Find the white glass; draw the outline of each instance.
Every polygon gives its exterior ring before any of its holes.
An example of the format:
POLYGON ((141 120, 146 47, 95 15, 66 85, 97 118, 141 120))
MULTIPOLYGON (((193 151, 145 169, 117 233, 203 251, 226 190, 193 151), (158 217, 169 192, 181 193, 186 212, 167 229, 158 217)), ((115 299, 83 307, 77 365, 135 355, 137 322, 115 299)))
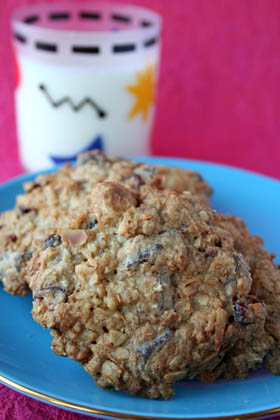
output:
POLYGON ((139 7, 114 4, 97 3, 93 2, 84 5, 78 4, 37 5, 24 7, 15 12, 12 19, 12 30, 17 79, 15 97, 18 138, 21 160, 27 170, 40 170, 68 160, 74 160, 78 153, 95 148, 101 149, 110 155, 148 155, 150 151, 149 141, 154 117, 156 88, 159 68, 161 19, 155 12, 139 7))

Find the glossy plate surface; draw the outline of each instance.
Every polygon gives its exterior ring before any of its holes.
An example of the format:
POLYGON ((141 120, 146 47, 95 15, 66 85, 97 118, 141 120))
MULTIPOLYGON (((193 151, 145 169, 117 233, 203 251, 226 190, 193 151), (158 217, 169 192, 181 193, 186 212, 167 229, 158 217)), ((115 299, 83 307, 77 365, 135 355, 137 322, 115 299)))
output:
MULTIPOLYGON (((50 349, 51 339, 48 331, 43 329, 33 321, 30 313, 32 304, 30 294, 26 298, 9 296, 0 285, 0 381, 11 387, 36 398, 72 410, 94 415, 122 418, 194 419, 219 418, 257 418, 280 412, 280 377, 275 376, 264 370, 258 371, 245 380, 219 380, 211 384, 202 384, 196 381, 181 381, 175 387, 176 395, 168 401, 155 401, 131 396, 121 392, 103 390, 95 386, 90 376, 75 362, 54 355, 50 349)), ((136 159, 154 163, 198 170, 215 190, 212 206, 219 211, 233 214, 243 218, 246 222, 250 231, 263 237, 268 250, 280 256, 280 182, 257 174, 224 166, 194 161, 162 158, 136 159)), ((28 174, 0 186, 0 212, 13 207, 16 195, 22 192, 22 181, 33 179, 34 175, 28 174)))

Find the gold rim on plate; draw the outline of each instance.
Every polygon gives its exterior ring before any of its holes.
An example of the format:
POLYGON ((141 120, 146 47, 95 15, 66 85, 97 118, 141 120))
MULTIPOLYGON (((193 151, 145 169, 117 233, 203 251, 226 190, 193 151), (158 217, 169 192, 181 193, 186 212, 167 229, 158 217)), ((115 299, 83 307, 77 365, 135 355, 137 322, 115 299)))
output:
MULTIPOLYGON (((130 414, 113 412, 108 410, 97 409, 74 403, 69 402, 62 399, 56 398, 19 384, 0 375, 0 382, 15 390, 34 398, 52 404, 61 408, 78 411, 83 414, 91 414, 129 420, 145 419, 146 420, 160 420, 160 417, 152 416, 134 415, 130 414)), ((246 414, 226 416, 193 418, 189 417, 177 419, 170 417, 165 417, 164 420, 238 420, 255 419, 275 415, 280 413, 280 407, 277 408, 246 414)))

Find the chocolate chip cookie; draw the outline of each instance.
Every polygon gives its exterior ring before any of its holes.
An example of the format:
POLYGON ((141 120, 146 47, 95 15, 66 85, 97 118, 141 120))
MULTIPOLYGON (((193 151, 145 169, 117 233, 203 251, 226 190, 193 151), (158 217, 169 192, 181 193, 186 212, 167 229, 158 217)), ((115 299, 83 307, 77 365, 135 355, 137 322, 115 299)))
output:
POLYGON ((38 176, 34 182, 26 182, 24 186, 25 193, 17 198, 16 208, 5 213, 0 216, 0 280, 8 293, 25 295, 29 289, 25 280, 26 272, 26 264, 42 238, 47 236, 46 229, 50 235, 52 230, 58 228, 91 228, 95 222, 94 218, 89 218, 88 209, 91 192, 94 185, 105 180, 116 181, 126 185, 133 191, 138 191, 148 186, 160 189, 168 187, 178 191, 189 190, 208 203, 212 191, 209 185, 202 179, 201 175, 191 170, 184 170, 133 162, 125 159, 111 159, 100 152, 96 151, 79 155, 76 168, 68 165, 56 172, 38 176))
POLYGON ((183 377, 194 378, 207 368, 213 360, 229 351, 238 340, 265 323, 266 311, 262 302, 250 295, 252 281, 248 264, 242 254, 235 250, 231 234, 217 224, 217 214, 188 192, 180 193, 147 187, 142 189, 130 188, 118 182, 101 182, 92 189, 88 218, 95 221, 92 226, 79 229, 60 229, 45 239, 44 246, 34 254, 29 264, 28 275, 34 299, 32 315, 44 327, 52 329, 52 347, 55 353, 78 361, 93 377, 97 385, 155 398, 168 398, 173 393, 172 384, 183 377))

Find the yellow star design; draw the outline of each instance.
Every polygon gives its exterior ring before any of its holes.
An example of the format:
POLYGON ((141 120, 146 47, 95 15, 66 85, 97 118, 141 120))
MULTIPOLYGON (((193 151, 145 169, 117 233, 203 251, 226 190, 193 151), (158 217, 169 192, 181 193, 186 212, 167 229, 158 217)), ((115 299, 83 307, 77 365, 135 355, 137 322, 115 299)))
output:
POLYGON ((132 119, 138 114, 142 114, 142 121, 145 121, 147 119, 149 110, 155 100, 155 88, 156 84, 155 75, 155 70, 154 66, 149 66, 142 72, 136 73, 137 81, 134 85, 130 85, 126 87, 129 92, 134 95, 136 100, 133 106, 128 115, 128 119, 132 119))

